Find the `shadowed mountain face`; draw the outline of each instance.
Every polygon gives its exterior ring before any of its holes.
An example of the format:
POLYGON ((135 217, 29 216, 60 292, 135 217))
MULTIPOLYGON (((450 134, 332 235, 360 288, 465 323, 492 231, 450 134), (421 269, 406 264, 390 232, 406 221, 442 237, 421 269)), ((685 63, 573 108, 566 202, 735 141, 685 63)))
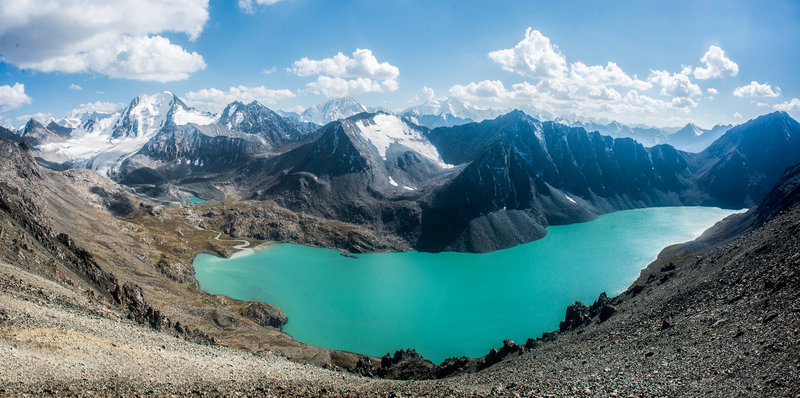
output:
MULTIPOLYGON (((357 114, 316 129, 315 125, 283 117, 260 104, 232 102, 217 119, 187 107, 171 93, 137 97, 125 110, 95 124, 113 133, 102 143, 110 149, 96 153, 85 166, 109 170, 110 176, 144 194, 164 200, 185 200, 191 195, 204 193, 210 198, 223 199, 222 186, 239 198, 272 201, 295 212, 362 225, 382 234, 398 236, 418 250, 490 251, 542 238, 548 225, 585 221, 610 211, 651 206, 706 205, 734 208, 749 207, 760 201, 786 168, 800 161, 800 125, 783 112, 768 114, 731 129, 701 153, 682 152, 669 145, 646 147, 631 138, 615 138, 554 122, 541 122, 518 110, 480 123, 432 129, 418 126, 412 119, 382 112, 357 114)), ((64 145, 60 156, 69 155, 71 141, 86 129, 46 127, 32 120, 26 130, 29 144, 64 145)), ((328 115, 360 109, 353 101, 340 100, 316 110, 328 115)))
POLYGON ((697 162, 699 166, 698 187, 710 197, 709 202, 728 207, 749 207, 759 202, 781 176, 784 169, 800 161, 800 124, 784 112, 776 112, 759 117, 744 124, 732 128, 705 150, 699 154, 697 162))

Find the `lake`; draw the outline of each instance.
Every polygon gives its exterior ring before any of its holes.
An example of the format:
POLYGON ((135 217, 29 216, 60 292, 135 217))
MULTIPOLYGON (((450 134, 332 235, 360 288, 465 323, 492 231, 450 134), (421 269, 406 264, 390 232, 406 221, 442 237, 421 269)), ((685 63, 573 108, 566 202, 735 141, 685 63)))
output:
POLYGON ((578 300, 590 305, 603 290, 612 296, 625 290, 665 246, 694 239, 716 222, 737 211, 708 207, 664 207, 613 212, 586 223, 547 227, 548 235, 537 241, 489 253, 426 253, 414 252, 363 254, 353 258, 342 256, 338 251, 293 244, 269 245, 253 254, 227 260, 207 254, 198 254, 193 263, 201 289, 213 294, 222 294, 241 300, 258 300, 282 307, 289 318, 283 330, 299 341, 323 347, 379 356, 403 348, 414 348, 423 356, 437 363, 449 356, 482 356, 508 338, 523 344, 526 339, 557 329, 564 317, 566 306, 578 300))

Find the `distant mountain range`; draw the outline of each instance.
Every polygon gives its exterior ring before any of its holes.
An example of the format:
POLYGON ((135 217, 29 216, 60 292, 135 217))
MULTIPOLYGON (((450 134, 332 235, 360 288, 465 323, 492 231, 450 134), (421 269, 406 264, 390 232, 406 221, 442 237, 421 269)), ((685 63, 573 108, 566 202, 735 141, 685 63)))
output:
MULTIPOLYGON (((719 126, 706 132, 691 124, 670 135, 617 125, 577 127, 555 122, 540 121, 518 110, 487 120, 431 129, 419 124, 419 116, 397 115, 380 111, 371 113, 351 99, 339 99, 308 110, 297 117, 285 117, 256 102, 229 104, 218 117, 192 109, 170 92, 138 97, 116 114, 80 117, 73 127, 29 121, 19 138, 37 149, 40 162, 54 168, 81 167, 96 169, 139 193, 161 201, 184 202, 192 195, 210 199, 234 198, 272 201, 290 210, 361 225, 397 237, 419 250, 491 251, 540 238, 548 225, 585 221, 614 210, 653 206, 684 205, 713 205, 739 209, 758 203, 787 167, 800 162, 800 125, 784 112, 768 114, 735 127, 719 126), (696 149, 715 136, 719 137, 703 150, 693 154, 664 143, 648 147, 623 134, 648 135, 696 149), (606 136, 596 127, 615 130, 606 136), (327 123, 321 126, 309 119, 327 123)), ((454 110, 457 103, 447 102, 447 110, 454 110)))

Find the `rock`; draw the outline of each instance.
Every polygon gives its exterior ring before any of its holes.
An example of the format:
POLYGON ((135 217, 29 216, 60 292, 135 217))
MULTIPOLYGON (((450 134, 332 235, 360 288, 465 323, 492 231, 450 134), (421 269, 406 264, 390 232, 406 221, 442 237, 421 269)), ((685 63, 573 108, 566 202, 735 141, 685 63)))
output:
POLYGON ((378 371, 378 375, 383 378, 405 380, 413 380, 430 379, 434 378, 434 367, 433 363, 423 358, 413 349, 407 349, 405 350, 399 350, 395 352, 394 357, 387 354, 381 358, 381 367, 378 371))
POLYGON ((509 355, 513 353, 520 354, 523 352, 523 347, 519 346, 513 340, 507 339, 503 341, 503 346, 499 349, 492 348, 483 359, 479 366, 479 369, 483 369, 499 362, 504 358, 509 355))
POLYGON ((353 372, 366 377, 375 377, 375 372, 373 364, 369 357, 364 356, 359 359, 353 372))
POLYGON ((179 260, 165 256, 162 256, 160 260, 155 264, 155 268, 162 274, 175 281, 181 283, 187 283, 194 280, 194 272, 193 268, 179 260))
POLYGON ((599 320, 600 322, 604 322, 610 318, 616 311, 615 307, 611 305, 607 305, 601 308, 599 315, 599 320))
POLYGON ((577 301, 573 304, 568 306, 566 310, 565 320, 560 323, 560 331, 566 331, 575 329, 589 323, 591 320, 589 308, 579 301, 577 301))
POLYGON ((435 375, 437 379, 443 378, 467 371, 469 369, 470 361, 465 355, 461 357, 451 357, 446 359, 439 365, 437 365, 435 375))
POLYGON ((212 321, 217 325, 224 328, 234 326, 239 324, 240 320, 232 316, 220 313, 220 311, 214 311, 211 316, 212 321))
POLYGON ((280 329, 288 320, 284 312, 279 308, 265 303, 254 301, 250 301, 238 311, 242 316, 249 319, 262 326, 267 327, 271 327, 280 329))

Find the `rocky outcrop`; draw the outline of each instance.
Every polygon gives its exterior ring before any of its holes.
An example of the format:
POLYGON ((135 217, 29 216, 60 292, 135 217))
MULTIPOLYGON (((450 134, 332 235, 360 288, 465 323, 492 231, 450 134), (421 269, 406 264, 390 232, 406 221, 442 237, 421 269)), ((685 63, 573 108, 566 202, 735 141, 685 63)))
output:
POLYGON ((275 306, 261 302, 251 301, 245 304, 238 312, 244 317, 251 320, 259 325, 267 327, 271 327, 279 329, 287 322, 286 314, 279 308, 275 306))
POLYGON ((393 356, 387 354, 381 358, 381 366, 378 370, 378 375, 384 378, 393 379, 412 380, 431 379, 436 372, 434 364, 420 356, 414 349, 397 350, 393 356))

